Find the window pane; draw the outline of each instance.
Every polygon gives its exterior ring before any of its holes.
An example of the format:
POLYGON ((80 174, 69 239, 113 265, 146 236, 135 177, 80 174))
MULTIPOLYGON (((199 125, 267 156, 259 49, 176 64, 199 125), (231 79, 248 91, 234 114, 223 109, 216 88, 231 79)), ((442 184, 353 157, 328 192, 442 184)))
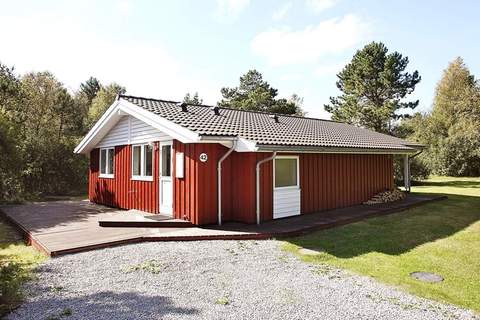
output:
POLYGON ((296 186, 297 184, 297 159, 275 159, 275 187, 279 187, 296 186))
POLYGON ((144 161, 145 163, 145 176, 152 176, 153 166, 152 168, 153 160, 152 162, 153 154, 153 148, 149 145, 145 145, 144 149, 145 151, 144 161))
POLYGON ((108 149, 108 172, 106 173, 110 174, 114 174, 114 149, 108 149))
POLYGON ((162 146, 162 156, 161 154, 162 160, 161 158, 162 166, 162 171, 161 175, 164 176, 168 177, 171 176, 171 146, 167 145, 166 146, 162 146))
POLYGON ((133 147, 132 166, 132 175, 137 176, 141 175, 141 146, 135 146, 133 147))
POLYGON ((106 172, 106 154, 107 150, 105 149, 101 149, 100 152, 100 172, 101 174, 105 174, 106 172))

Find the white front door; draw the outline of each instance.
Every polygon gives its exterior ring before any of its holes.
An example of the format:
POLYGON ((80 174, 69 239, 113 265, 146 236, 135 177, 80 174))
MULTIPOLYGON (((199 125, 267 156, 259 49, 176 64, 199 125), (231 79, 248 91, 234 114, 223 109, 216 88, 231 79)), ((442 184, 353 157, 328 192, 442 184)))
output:
POLYGON ((160 178, 159 176, 160 213, 172 216, 173 214, 173 193, 172 170, 172 142, 171 141, 167 142, 161 142, 160 145, 159 158, 160 178))
POLYGON ((278 156, 274 159, 273 190, 273 218, 276 219, 300 214, 301 206, 301 194, 299 178, 299 156, 278 156))

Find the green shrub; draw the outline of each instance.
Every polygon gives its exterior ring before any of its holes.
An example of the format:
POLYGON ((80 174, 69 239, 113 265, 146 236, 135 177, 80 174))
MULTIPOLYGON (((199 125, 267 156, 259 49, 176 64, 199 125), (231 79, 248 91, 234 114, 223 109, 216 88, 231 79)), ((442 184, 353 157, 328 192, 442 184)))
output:
MULTIPOLYGON (((410 163, 411 181, 419 181, 427 179, 431 175, 431 170, 427 164, 425 163, 423 159, 417 156, 417 157, 410 159, 410 163)), ((394 157, 394 177, 396 185, 403 185, 404 177, 403 178, 404 166, 404 160, 402 156, 394 157)))

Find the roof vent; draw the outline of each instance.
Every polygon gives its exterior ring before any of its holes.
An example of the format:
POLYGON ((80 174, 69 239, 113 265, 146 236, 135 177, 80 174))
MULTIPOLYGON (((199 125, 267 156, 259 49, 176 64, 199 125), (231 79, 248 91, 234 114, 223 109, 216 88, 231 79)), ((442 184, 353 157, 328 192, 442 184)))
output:
POLYGON ((218 116, 219 114, 220 116, 219 108, 218 106, 214 106, 210 108, 214 114, 218 116))
POLYGON ((181 111, 183 112, 187 112, 188 111, 187 106, 188 105, 184 102, 180 102, 182 103, 177 103, 177 105, 180 109, 181 107, 181 111))
POLYGON ((274 120, 275 123, 279 123, 279 118, 277 114, 272 114, 268 116, 273 120, 274 120))

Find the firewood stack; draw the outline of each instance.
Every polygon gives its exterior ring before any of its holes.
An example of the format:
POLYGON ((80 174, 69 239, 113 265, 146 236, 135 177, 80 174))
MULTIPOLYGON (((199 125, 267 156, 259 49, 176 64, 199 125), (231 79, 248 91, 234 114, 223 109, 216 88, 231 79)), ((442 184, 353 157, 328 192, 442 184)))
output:
POLYGON ((392 202, 400 200, 402 200, 406 197, 405 193, 399 190, 400 189, 395 189, 393 190, 388 190, 384 192, 379 193, 374 196, 369 200, 362 204, 371 205, 385 203, 392 202))

